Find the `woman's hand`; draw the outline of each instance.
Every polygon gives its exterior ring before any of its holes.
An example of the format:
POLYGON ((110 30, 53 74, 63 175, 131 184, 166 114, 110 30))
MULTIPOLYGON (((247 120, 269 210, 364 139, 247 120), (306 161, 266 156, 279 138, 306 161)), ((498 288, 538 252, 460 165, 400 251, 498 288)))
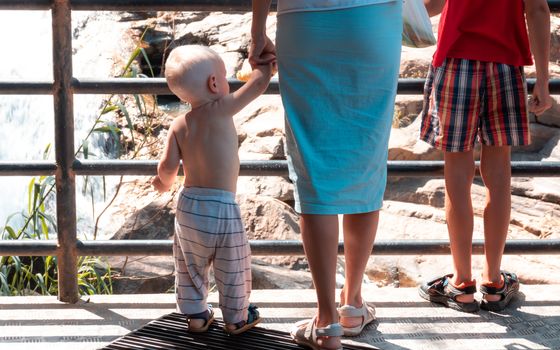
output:
POLYGON ((272 62, 276 60, 276 51, 275 46, 268 36, 265 34, 260 34, 258 35, 252 35, 252 38, 249 50, 249 62, 254 70, 257 65, 267 65, 272 62))
POLYGON ((251 39, 251 43, 249 49, 249 63, 254 70, 257 65, 267 65, 276 59, 276 51, 275 46, 266 33, 266 23, 271 3, 271 0, 252 0, 252 10, 251 39))

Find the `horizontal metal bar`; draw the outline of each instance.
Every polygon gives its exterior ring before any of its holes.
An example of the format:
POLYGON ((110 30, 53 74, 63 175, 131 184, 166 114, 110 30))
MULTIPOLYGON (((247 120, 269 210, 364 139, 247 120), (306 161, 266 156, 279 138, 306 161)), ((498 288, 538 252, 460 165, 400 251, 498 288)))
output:
MULTIPOLYGON (((100 240, 96 241, 77 241, 78 256, 168 256, 172 255, 173 240, 100 240)), ((377 255, 444 255, 449 254, 449 242, 445 240, 397 240, 393 241, 376 241, 372 254, 377 255)), ((36 240, 8 240, 0 242, 0 256, 45 256, 57 254, 57 243, 53 240, 44 241, 36 240)), ((253 256, 304 256, 303 242, 294 240, 250 240, 250 245, 253 256)), ((560 239, 542 240, 536 239, 534 240, 509 240, 506 244, 504 254, 527 254, 550 255, 560 254, 560 239)), ((473 254, 484 254, 484 240, 473 240, 473 254)), ((343 243, 339 243, 338 252, 341 256, 344 252, 343 243)))
MULTIPOLYGON (((157 171, 157 160, 74 160, 73 169, 77 175, 109 175, 118 176, 122 175, 149 176, 155 175, 157 171)), ((444 165, 443 161, 388 161, 388 175, 394 177, 439 177, 443 176, 444 165)), ((56 163, 48 161, 30 161, 20 162, 0 161, 0 176, 24 176, 53 175, 56 170, 56 163)), ((556 177, 560 175, 560 162, 538 161, 513 161, 512 166, 512 175, 519 177, 556 177)), ((240 168, 240 176, 288 176, 287 162, 283 160, 258 160, 256 161, 241 161, 240 168)), ((182 176, 182 167, 178 172, 182 176)))
MULTIPOLYGON (((74 91, 78 94, 97 94, 101 93, 122 94, 145 94, 168 95, 172 95, 164 78, 111 78, 102 80, 92 79, 79 79, 75 78, 73 81, 74 91)), ((265 94, 279 94, 278 78, 273 78, 265 94)), ((233 78, 229 78, 230 91, 236 91, 245 83, 233 78)))
MULTIPOLYGON (((98 161, 89 160, 75 160, 73 168, 77 175, 139 175, 152 176, 157 173, 157 165, 158 161, 107 160, 98 161)), ((241 161, 240 172, 241 176, 286 176, 288 172, 286 161, 274 160, 269 161, 241 161)), ((183 175, 182 166, 179 170, 179 175, 183 175)))
MULTIPOLYGON (((444 173, 444 161, 388 161, 388 175, 392 177, 442 177, 444 173)), ((512 176, 517 177, 556 177, 560 176, 560 161, 512 161, 511 166, 512 176)), ((479 168, 481 163, 477 161, 475 165, 477 169, 477 176, 480 176, 479 168)))
MULTIPOLYGON (((163 11, 199 11, 203 10, 208 11, 249 11, 251 8, 251 0, 223 0, 219 1, 213 0, 71 0, 71 6, 73 10, 88 10, 123 11, 152 11, 156 10, 163 11)), ((52 0, 0 0, 0 10, 45 10, 50 9, 52 0)))
POLYGON ((0 161, 0 176, 31 176, 50 175, 54 175, 56 171, 57 167, 55 162, 49 161, 26 161, 22 162, 0 161))
MULTIPOLYGON (((200 9, 225 11, 229 10, 244 11, 249 11, 251 4, 251 0, 224 0, 222 1, 208 0, 127 0, 71 0, 73 10, 115 10, 122 11, 131 10, 135 11, 168 10, 173 11, 200 10, 200 9)), ((51 8, 51 0, 0 0, 0 10, 44 10, 51 8)), ((556 12, 560 11, 560 0, 549 0, 548 3, 551 11, 556 12)))
MULTIPOLYGON (((143 94, 170 95, 172 94, 168 87, 164 78, 115 78, 99 79, 73 78, 72 85, 76 94, 143 94)), ((52 82, 44 81, 22 81, 18 82, 10 81, 0 81, 0 95, 47 95, 52 94, 52 82)), ((401 95, 422 95, 425 79, 418 79, 404 78, 399 80, 397 93, 401 95)), ((277 78, 273 78, 265 94, 279 94, 279 86, 277 78)), ((553 94, 560 94, 560 79, 551 79, 549 85, 550 92, 553 94)), ((231 92, 239 89, 244 83, 236 79, 230 78, 229 80, 231 92)), ((535 83, 535 79, 527 79, 528 90, 532 91, 535 83)))
POLYGON ((52 0, 0 0, 0 10, 47 10, 51 8, 52 0))
MULTIPOLYGON (((142 175, 151 176, 156 174, 157 168, 157 161, 133 161, 111 160, 78 160, 74 162, 74 169, 78 175, 142 175)), ((444 165, 444 161, 388 161, 388 172, 389 176, 402 176, 411 177, 415 176, 424 177, 428 176, 437 177, 443 176, 444 165)), ((240 175, 245 176, 288 176, 288 170, 287 161, 281 160, 270 160, 268 161, 241 161, 240 170, 240 175)), ((517 176, 546 177, 555 177, 560 175, 560 162, 551 162, 525 161, 523 162, 512 162, 512 175, 517 176)), ((182 174, 182 168, 179 173, 182 174)))
POLYGON ((5 95, 52 95, 53 87, 53 81, 0 81, 0 94, 5 95))
POLYGON ((0 240, 0 256, 55 256, 57 253, 57 241, 53 240, 0 240))
MULTIPOLYGON (((81 241, 78 245, 79 255, 86 255, 153 255, 152 252, 158 255, 172 255, 172 241, 148 241, 122 241, 81 241), (105 242, 111 242, 108 246, 105 242), (138 252, 141 248, 142 253, 138 252)), ((376 241, 372 254, 381 255, 444 255, 450 253, 449 240, 396 240, 394 241, 376 241)), ((304 255, 303 245, 301 241, 293 240, 250 240, 251 253, 255 256, 285 256, 304 255)), ((506 243, 504 254, 560 254, 560 239, 550 240, 511 240, 506 243)), ((484 240, 473 240, 473 254, 479 255, 484 254, 484 240)), ((344 254, 344 243, 339 243, 338 254, 344 254)))

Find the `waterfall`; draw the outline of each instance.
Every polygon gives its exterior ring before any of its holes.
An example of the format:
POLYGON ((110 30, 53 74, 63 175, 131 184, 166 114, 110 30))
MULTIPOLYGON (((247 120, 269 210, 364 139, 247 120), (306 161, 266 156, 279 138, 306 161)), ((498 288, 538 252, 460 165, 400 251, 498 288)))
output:
MULTIPOLYGON (((0 11, 0 29, 3 39, 4 54, 0 56, 0 80, 16 80, 37 81, 52 80, 52 32, 50 11, 0 11)), ((54 123, 53 98, 49 95, 22 96, 18 95, 0 95, 0 161, 19 161, 42 160, 45 147, 51 143, 50 160, 54 159, 54 123)), ((74 76, 102 78, 111 76, 115 41, 120 41, 120 27, 100 23, 109 16, 91 12, 73 12, 72 17, 74 38, 73 43, 74 52, 73 59, 74 76)), ((0 227, 4 226, 7 218, 12 214, 23 211, 28 206, 27 187, 31 177, 0 177, 0 227)), ((75 147, 79 147, 99 112, 103 97, 99 95, 75 95, 74 100, 75 138, 75 147)), ((78 229, 80 238, 91 232, 92 220, 91 197, 82 195, 83 177, 77 177, 77 193, 78 229)), ((103 149, 105 136, 95 134, 89 141, 89 152, 95 154, 97 158, 108 158, 103 149)), ((103 199, 97 194, 95 201, 101 206, 103 199)), ((110 190, 116 179, 108 178, 110 190)), ((18 228, 18 220, 10 220, 11 224, 18 228)), ((53 216, 55 212, 54 204, 50 203, 53 216)))

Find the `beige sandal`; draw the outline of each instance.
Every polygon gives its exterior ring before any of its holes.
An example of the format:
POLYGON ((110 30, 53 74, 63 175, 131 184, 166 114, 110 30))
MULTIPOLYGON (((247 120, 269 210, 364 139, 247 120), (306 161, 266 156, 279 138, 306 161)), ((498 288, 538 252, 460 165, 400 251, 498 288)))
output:
MULTIPOLYGON (((343 335, 343 331, 342 326, 338 323, 331 324, 326 327, 320 328, 316 328, 316 316, 309 320, 304 320, 296 323, 290 334, 292 338, 297 344, 309 347, 314 350, 330 350, 332 349, 322 348, 318 343, 318 337, 339 337, 343 335)), ((344 348, 341 347, 333 350, 341 350, 344 348)))
POLYGON ((370 323, 375 320, 375 309, 373 306, 369 306, 366 301, 362 301, 362 306, 359 308, 349 305, 345 305, 339 308, 338 307, 339 317, 361 317, 362 319, 361 324, 355 327, 342 327, 344 332, 344 336, 356 336, 360 334, 366 325, 370 323))

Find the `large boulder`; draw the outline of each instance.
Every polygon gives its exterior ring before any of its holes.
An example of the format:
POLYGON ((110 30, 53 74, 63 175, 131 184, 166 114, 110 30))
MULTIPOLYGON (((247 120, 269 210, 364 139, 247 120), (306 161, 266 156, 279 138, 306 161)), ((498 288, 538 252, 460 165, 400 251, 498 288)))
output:
MULTIPOLYGON (((178 44, 201 44, 210 46, 224 57, 228 76, 233 76, 246 59, 250 32, 250 13, 160 12, 157 17, 130 22, 138 36, 145 31, 146 50, 151 61, 161 65, 169 50, 178 44)), ((445 188, 442 179, 390 178, 387 189, 378 232, 377 240, 416 239, 448 239, 444 207, 445 188)), ((293 186, 286 177, 251 177, 240 177, 238 184, 238 200, 249 239, 270 240, 300 240, 299 219, 293 208, 293 186)), ((152 191, 146 178, 126 179, 119 195, 101 223, 102 229, 120 239, 167 239, 172 235, 176 192, 158 196, 152 191)), ((512 213, 508 237, 514 239, 547 239, 559 237, 560 197, 560 178, 514 178, 512 185, 512 213)), ((239 152, 241 160, 260 160, 285 159, 284 138, 284 111, 278 95, 263 95, 233 117, 239 136, 239 152)), ((398 96, 389 146, 389 160, 442 160, 444 154, 418 139, 422 95, 411 96, 398 96)), ((366 271, 367 278, 380 285, 413 286, 433 275, 451 272, 451 256, 411 256, 383 257, 373 255, 366 271)), ((172 288, 172 257, 113 258, 114 269, 121 271, 115 290, 129 292, 163 291, 172 288)), ((253 288, 311 288, 305 257, 253 257, 253 288)), ((514 148, 512 158, 516 160, 560 160, 559 106, 555 104, 553 108, 542 116, 532 117, 531 129, 532 145, 514 148)), ((558 283, 560 258, 522 255, 504 257, 503 267, 518 272, 524 283, 558 283)), ((402 54, 400 77, 424 78, 436 47, 416 49, 404 47, 402 54)), ((483 238, 483 211, 485 203, 485 189, 477 178, 472 191, 476 240, 483 238)), ((156 130, 160 141, 164 141, 171 116, 161 116, 162 125, 156 130)), ((337 281, 339 288, 344 278, 344 259, 339 257, 337 281)), ((473 270, 477 278, 483 262, 481 255, 473 258, 473 270)), ((268 33, 274 41, 275 17, 270 16, 268 33)), ((155 147, 142 156, 157 158, 161 147, 155 147)), ((560 67, 551 61, 551 76, 560 76, 560 67)), ((553 38, 558 35, 558 18, 553 18, 553 38)), ((557 42, 553 39, 552 58, 559 54, 557 42)), ((527 67, 527 77, 534 77, 534 67, 527 67)), ((431 20, 436 30, 438 22, 437 17, 431 20)))
POLYGON ((108 260, 112 270, 117 275, 113 277, 113 294, 137 294, 166 293, 173 290, 174 282, 174 272, 173 257, 149 256, 144 256, 122 257, 110 257, 108 260))
POLYGON ((270 240, 290 240, 299 239, 300 232, 298 223, 299 219, 297 215, 293 209, 285 203, 271 197, 247 195, 238 195, 237 199, 240 204, 242 218, 243 218, 249 239, 270 240))
POLYGON ((421 122, 421 118, 416 118, 413 122, 407 126, 402 128, 395 128, 391 129, 391 133, 389 141, 388 160, 443 160, 443 154, 438 150, 432 147, 428 144, 419 140, 419 135, 421 122))
POLYGON ((290 269, 284 267, 276 266, 270 264, 259 260, 254 259, 252 266, 252 285, 253 289, 309 289, 313 288, 313 284, 310 272, 290 269))

